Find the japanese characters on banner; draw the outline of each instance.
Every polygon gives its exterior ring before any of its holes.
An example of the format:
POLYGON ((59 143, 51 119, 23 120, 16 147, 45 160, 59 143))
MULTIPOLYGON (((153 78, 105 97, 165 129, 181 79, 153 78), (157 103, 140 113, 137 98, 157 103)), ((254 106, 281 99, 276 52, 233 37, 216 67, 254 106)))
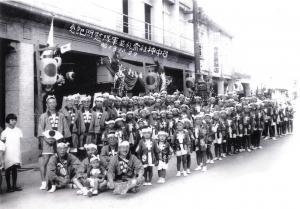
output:
POLYGON ((100 43, 101 47, 110 49, 115 52, 116 51, 120 53, 125 53, 130 56, 135 56, 139 53, 143 53, 152 56, 167 58, 168 54, 168 51, 166 50, 155 47, 145 44, 143 44, 136 42, 129 41, 113 35, 103 33, 92 29, 84 28, 78 25, 74 24, 72 24, 69 29, 69 32, 75 35, 92 39, 100 43))

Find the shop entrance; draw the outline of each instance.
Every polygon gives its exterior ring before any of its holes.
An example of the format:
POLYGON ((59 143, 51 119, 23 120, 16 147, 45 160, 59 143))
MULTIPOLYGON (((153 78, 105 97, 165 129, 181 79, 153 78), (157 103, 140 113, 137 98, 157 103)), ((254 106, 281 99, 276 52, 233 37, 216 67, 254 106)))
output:
POLYGON ((1 128, 5 128, 5 94, 5 58, 7 53, 9 49, 8 47, 9 41, 4 39, 0 39, 0 126, 1 128))
POLYGON ((173 92, 177 90, 181 92, 183 92, 183 70, 177 69, 176 68, 164 67, 166 76, 168 76, 172 77, 172 81, 171 83, 167 88, 167 90, 168 94, 172 94, 173 92))
POLYGON ((107 90, 102 85, 102 87, 97 84, 97 61, 99 57, 90 54, 75 52, 70 52, 62 55, 62 64, 60 68, 60 72, 66 79, 66 72, 74 72, 75 74, 73 81, 65 79, 65 84, 58 86, 56 85, 54 88, 54 93, 57 98, 58 104, 58 108, 60 108, 62 103, 63 96, 71 95, 77 93, 81 94, 85 94, 93 96, 95 92, 103 91, 107 90))

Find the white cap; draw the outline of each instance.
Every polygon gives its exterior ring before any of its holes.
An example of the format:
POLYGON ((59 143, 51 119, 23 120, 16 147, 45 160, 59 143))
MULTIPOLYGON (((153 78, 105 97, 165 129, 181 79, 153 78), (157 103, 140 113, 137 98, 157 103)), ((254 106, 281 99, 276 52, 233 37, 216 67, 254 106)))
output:
POLYGON ((99 96, 98 95, 95 99, 95 103, 96 101, 103 102, 104 101, 103 97, 99 96))
POLYGON ((48 95, 46 99, 46 103, 49 99, 55 99, 56 101, 56 97, 53 95, 48 95))
POLYGON ((114 124, 116 122, 114 120, 110 120, 105 122, 107 125, 110 124, 114 124))
POLYGON ((57 144, 57 148, 67 148, 68 146, 68 144, 66 143, 61 142, 57 144))
POLYGON ((92 143, 88 144, 85 144, 84 147, 86 149, 93 149, 91 148, 97 149, 97 145, 96 145, 92 143))
POLYGON ((158 137, 159 135, 163 135, 168 136, 168 133, 164 131, 159 131, 158 133, 158 137))
POLYGON ((116 124, 118 121, 124 121, 123 118, 116 118, 115 121, 116 124))
POLYGON ((115 133, 109 133, 107 136, 107 138, 114 137, 115 137, 115 133))
POLYGON ((152 133, 152 128, 148 127, 144 128, 141 130, 143 134, 146 133, 150 133, 148 132, 152 133))
POLYGON ((66 97, 66 101, 74 100, 74 98, 75 100, 74 95, 70 95, 66 97))
POLYGON ((121 146, 127 147, 128 146, 129 148, 129 144, 130 145, 128 141, 121 141, 123 142, 119 143, 119 147, 123 147, 121 146))
POLYGON ((115 97, 113 95, 109 95, 108 98, 108 99, 113 100, 115 100, 115 97))

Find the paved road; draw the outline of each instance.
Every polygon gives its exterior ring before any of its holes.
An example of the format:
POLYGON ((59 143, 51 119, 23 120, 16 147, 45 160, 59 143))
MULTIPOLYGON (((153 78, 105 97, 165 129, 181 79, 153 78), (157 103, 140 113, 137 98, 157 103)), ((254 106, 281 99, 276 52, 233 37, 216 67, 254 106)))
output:
MULTIPOLYGON (((162 185, 155 184, 151 187, 145 187, 137 194, 129 194, 125 196, 116 196, 109 192, 103 193, 95 197, 89 198, 81 196, 76 196, 75 191, 70 189, 57 191, 56 193, 52 194, 38 190, 39 184, 39 172, 33 170, 20 173, 20 181, 23 185, 25 191, 1 195, 0 198, 0 208, 5 209, 40 208, 44 209, 53 208, 59 209, 78 208, 128 208, 195 208, 216 208, 223 209, 228 208, 233 209, 237 208, 241 209, 252 208, 300 208, 299 199, 300 178, 299 159, 299 141, 294 133, 294 135, 283 137, 276 141, 264 141, 263 144, 264 149, 255 151, 251 153, 242 153, 229 157, 210 166, 208 172, 204 173, 199 171, 195 171, 187 177, 175 177, 175 159, 172 160, 166 184, 162 185)), ((191 167, 195 169, 195 158, 191 167)), ((153 183, 157 180, 156 174, 153 183)))

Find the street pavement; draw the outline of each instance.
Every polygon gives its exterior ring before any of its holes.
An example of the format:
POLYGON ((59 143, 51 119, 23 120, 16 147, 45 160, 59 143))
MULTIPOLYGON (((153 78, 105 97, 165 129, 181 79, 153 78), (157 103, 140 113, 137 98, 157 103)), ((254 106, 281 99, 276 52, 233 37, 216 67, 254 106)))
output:
MULTIPOLYGON (((165 184, 156 184, 157 178, 157 173, 155 168, 155 176, 153 180, 153 186, 143 187, 139 193, 135 194, 129 194, 122 196, 113 195, 111 190, 90 198, 82 196, 76 196, 76 189, 63 189, 51 194, 47 192, 39 190, 40 182, 39 172, 35 170, 24 171, 19 174, 19 181, 24 189, 23 191, 0 195, 0 209, 9 209, 37 208, 46 209, 71 209, 82 208, 86 209, 99 208, 128 208, 132 209, 137 208, 203 208, 208 209, 212 208, 223 209, 273 208, 296 209, 300 208, 299 198, 300 182, 299 155, 299 145, 297 125, 295 123, 295 134, 284 136, 275 141, 272 140, 262 141, 263 149, 254 151, 250 153, 245 152, 232 156, 227 157, 221 161, 209 165, 207 172, 193 171, 196 166, 195 159, 195 153, 193 153, 192 164, 192 173, 187 177, 176 177, 176 160, 174 156, 170 163, 170 168, 167 172, 168 177, 165 184)), ((2 189, 5 185, 5 182, 3 182, 2 189)))

